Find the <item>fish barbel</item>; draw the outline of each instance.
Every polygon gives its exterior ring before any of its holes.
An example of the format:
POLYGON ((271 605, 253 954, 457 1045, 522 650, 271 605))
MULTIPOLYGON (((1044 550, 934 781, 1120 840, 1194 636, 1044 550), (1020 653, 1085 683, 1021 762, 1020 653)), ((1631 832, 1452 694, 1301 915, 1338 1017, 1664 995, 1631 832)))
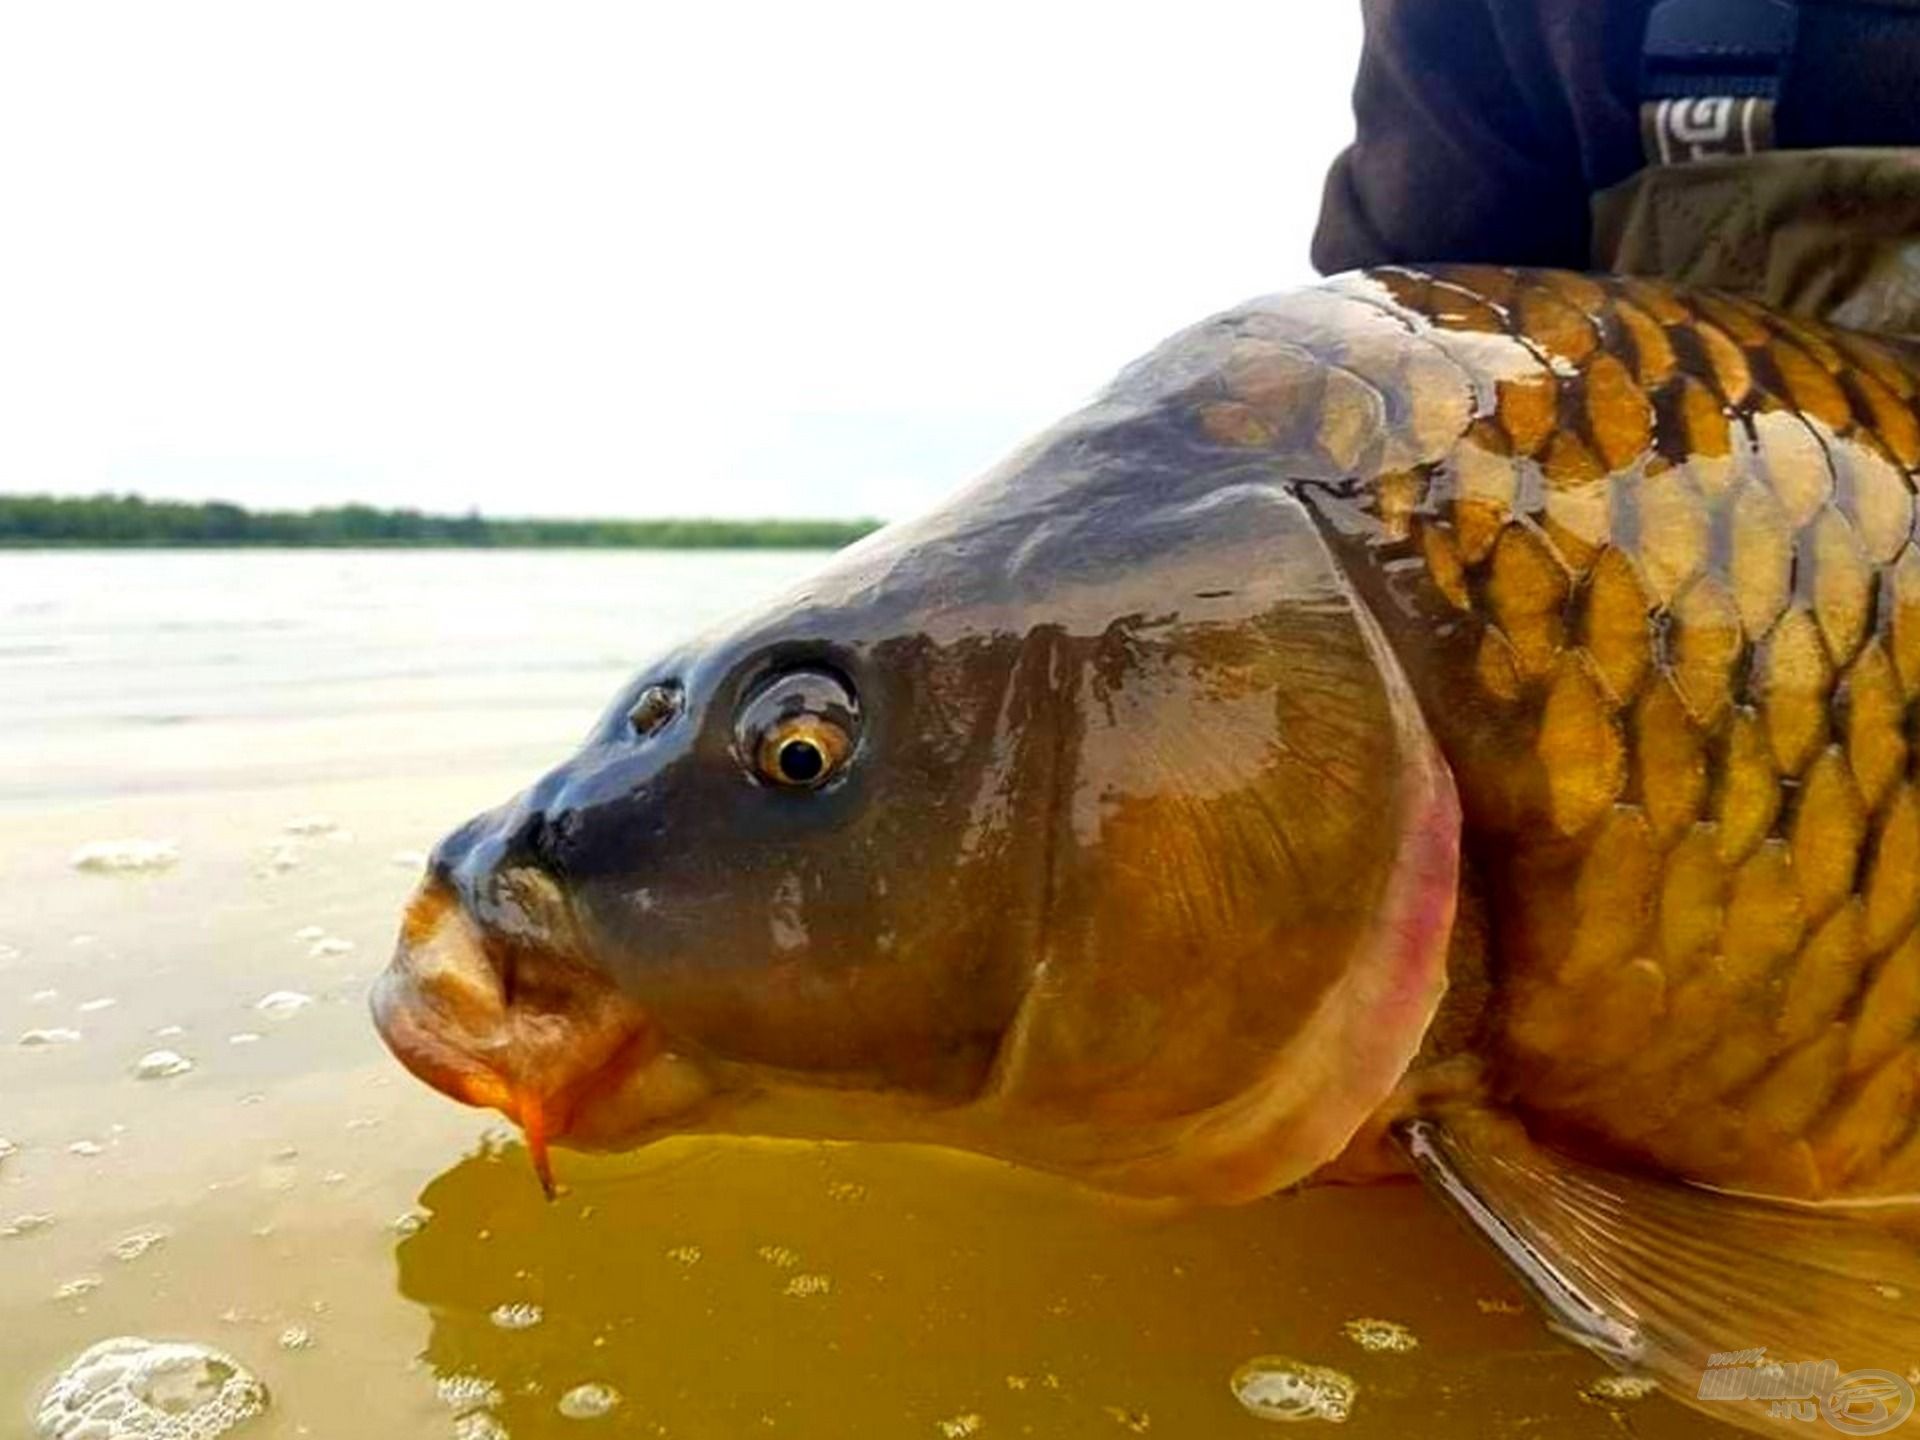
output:
POLYGON ((1920 1349, 1920 549, 1916 543, 1920 352, 1776 313, 1733 295, 1562 272, 1378 269, 1238 307, 1167 341, 1094 401, 938 510, 845 550, 805 586, 643 668, 573 759, 440 846, 373 1003, 382 1032, 407 1066, 446 1092, 522 1119, 534 1141, 620 1149, 675 1131, 920 1139, 978 1150, 1130 1192, 1234 1202, 1306 1181, 1414 1172, 1512 1263, 1563 1332, 1726 1420, 1764 1429, 1765 1402, 1710 1394, 1710 1358, 1740 1351, 1907 1377, 1920 1349))

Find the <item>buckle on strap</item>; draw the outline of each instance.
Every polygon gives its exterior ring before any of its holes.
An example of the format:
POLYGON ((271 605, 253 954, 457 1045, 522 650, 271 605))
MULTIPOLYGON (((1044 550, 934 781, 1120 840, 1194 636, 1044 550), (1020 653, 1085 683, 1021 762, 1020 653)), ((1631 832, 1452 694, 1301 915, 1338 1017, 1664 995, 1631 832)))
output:
POLYGON ((1716 157, 1748 155, 1773 145, 1773 111, 1797 40, 1798 10, 1794 0, 1660 0, 1649 13, 1642 50, 1641 119, 1643 146, 1649 164, 1664 165, 1716 157))

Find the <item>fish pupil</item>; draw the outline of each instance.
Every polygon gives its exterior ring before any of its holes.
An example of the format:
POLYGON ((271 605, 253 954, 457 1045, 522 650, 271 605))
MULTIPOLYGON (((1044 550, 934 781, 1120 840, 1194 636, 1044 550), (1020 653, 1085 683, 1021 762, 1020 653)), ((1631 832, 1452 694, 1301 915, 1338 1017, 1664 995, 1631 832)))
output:
POLYGON ((776 754, 781 776, 794 784, 806 784, 818 779, 825 768, 825 757, 819 746, 810 740, 795 738, 782 742, 776 754))

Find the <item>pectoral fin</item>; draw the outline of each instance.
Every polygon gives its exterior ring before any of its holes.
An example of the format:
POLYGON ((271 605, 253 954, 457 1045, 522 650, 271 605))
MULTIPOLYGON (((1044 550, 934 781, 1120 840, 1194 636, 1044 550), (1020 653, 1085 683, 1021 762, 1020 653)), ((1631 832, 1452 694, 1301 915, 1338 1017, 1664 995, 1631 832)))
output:
POLYGON ((1773 1402, 1807 1399, 1833 1413, 1843 1432, 1869 1434, 1875 1417, 1896 1424, 1914 1407, 1912 1377, 1920 1355, 1920 1204, 1814 1207, 1735 1195, 1581 1164, 1530 1143, 1518 1125, 1501 1117, 1468 1114, 1445 1121, 1414 1119, 1400 1127, 1398 1137, 1429 1189, 1493 1245, 1546 1311, 1554 1329, 1621 1369, 1654 1375, 1675 1398, 1714 1418, 1762 1433, 1780 1433, 1773 1402), (1757 1350, 1765 1357, 1712 1365, 1710 1360, 1757 1350), (1821 1394, 1801 1395, 1803 1378, 1821 1394))

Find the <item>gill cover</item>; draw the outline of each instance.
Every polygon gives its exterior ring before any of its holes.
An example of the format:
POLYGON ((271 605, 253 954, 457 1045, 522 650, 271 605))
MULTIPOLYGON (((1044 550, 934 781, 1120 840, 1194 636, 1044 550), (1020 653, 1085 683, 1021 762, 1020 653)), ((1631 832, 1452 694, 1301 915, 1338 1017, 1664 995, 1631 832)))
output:
POLYGON ((1007 575, 1003 622, 1045 615, 1055 632, 1049 677, 1061 735, 1050 806, 1046 914, 1026 987, 977 1117, 1004 1153, 1122 1190, 1215 1199, 1249 1198, 1301 1179, 1335 1157, 1406 1071, 1442 994, 1458 867, 1459 820, 1452 784, 1392 653, 1339 572, 1305 507, 1288 489, 1256 479, 1161 502, 1136 492, 1123 512, 1090 511, 1028 547, 1007 575))

